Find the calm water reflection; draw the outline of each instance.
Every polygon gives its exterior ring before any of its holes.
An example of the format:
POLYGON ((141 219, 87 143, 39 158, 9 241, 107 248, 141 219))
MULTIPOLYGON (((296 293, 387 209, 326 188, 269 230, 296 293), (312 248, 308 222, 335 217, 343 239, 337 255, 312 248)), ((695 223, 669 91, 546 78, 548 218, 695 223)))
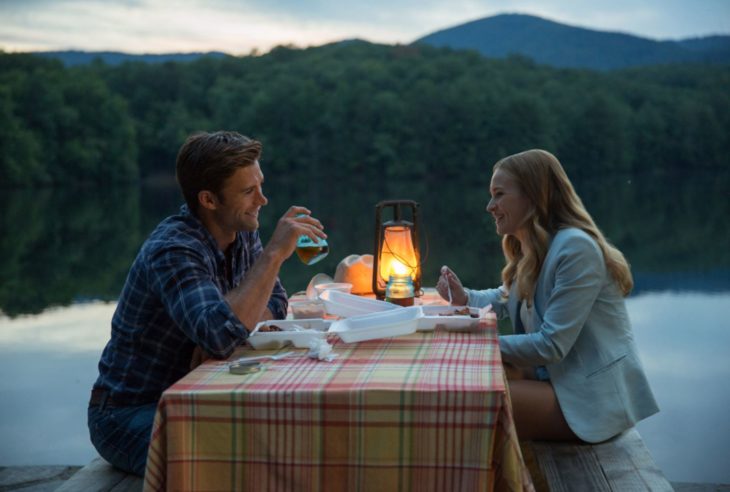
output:
POLYGON ((24 316, 11 320, 0 316, 0 373, 4 376, 0 380, 0 459, 1 466, 52 464, 84 465, 96 455, 89 441, 85 420, 86 406, 91 385, 95 378, 100 353, 109 336, 109 326, 115 303, 96 303, 50 309, 41 315, 24 316))
POLYGON ((730 306, 730 293, 714 294, 665 292, 638 295, 629 299, 628 306, 641 356, 660 407, 660 413, 640 423, 637 427, 657 463, 671 481, 730 483, 730 469, 727 465, 730 454, 730 421, 726 415, 730 404, 730 389, 727 384, 730 374, 727 351, 730 346, 730 324, 727 320, 727 313, 730 306))
MULTIPOLYGON (((175 187, 73 192, 0 192, 0 229, 9 233, 0 237, 0 427, 0 466, 35 464, 86 464, 96 455, 87 438, 85 415, 89 389, 96 376, 98 357, 108 337, 111 314, 130 264, 143 239, 160 219, 176 211, 181 201, 175 187)), ((628 303, 639 347, 662 411, 638 426, 658 464, 672 481, 730 483, 727 409, 730 405, 730 367, 723 352, 730 344, 730 326, 726 312, 730 306, 730 201, 724 199, 730 182, 730 174, 679 181, 649 176, 604 178, 574 184, 606 235, 623 250, 631 262, 637 285, 628 303)), ((485 287, 496 285, 503 259, 492 221, 485 216, 487 176, 482 179, 448 185, 423 181, 378 183, 378 189, 303 190, 294 183, 280 183, 267 189, 270 203, 261 214, 263 236, 267 238, 277 219, 291 203, 307 204, 326 225, 332 254, 313 269, 295 260, 286 262, 281 276, 290 293, 304 288, 314 272, 333 274, 338 261, 349 254, 371 252, 375 203, 385 198, 411 198, 422 204, 425 262, 424 285, 434 285, 441 264, 453 266, 468 286, 485 287)))

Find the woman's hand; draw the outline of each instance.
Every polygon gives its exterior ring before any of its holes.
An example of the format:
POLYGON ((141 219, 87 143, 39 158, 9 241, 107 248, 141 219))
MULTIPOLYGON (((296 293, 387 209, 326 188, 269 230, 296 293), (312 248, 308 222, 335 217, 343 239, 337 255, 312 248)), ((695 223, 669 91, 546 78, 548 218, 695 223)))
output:
POLYGON ((444 299, 451 302, 452 305, 458 305, 465 306, 468 301, 468 297, 461 282, 456 274, 446 266, 441 267, 441 274, 436 285, 436 289, 440 296, 444 299))

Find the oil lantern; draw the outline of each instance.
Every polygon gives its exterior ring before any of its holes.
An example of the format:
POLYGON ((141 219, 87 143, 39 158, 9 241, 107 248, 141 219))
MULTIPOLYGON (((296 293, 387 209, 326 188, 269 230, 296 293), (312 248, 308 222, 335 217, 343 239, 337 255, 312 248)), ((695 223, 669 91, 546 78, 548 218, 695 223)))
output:
POLYGON ((418 220, 419 204, 411 200, 387 200, 379 202, 376 207, 373 274, 372 285, 373 291, 378 299, 384 299, 386 291, 386 287, 390 278, 401 279, 411 279, 416 296, 421 296, 421 268, 418 235, 418 220))

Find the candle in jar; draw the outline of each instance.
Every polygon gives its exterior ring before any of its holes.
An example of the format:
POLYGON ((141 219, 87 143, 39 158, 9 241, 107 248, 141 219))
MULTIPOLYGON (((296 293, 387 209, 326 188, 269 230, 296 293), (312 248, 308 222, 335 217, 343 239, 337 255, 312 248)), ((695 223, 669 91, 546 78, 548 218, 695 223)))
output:
POLYGON ((386 301, 405 307, 414 305, 415 293, 411 275, 399 275, 394 273, 390 275, 386 286, 385 297, 386 301))

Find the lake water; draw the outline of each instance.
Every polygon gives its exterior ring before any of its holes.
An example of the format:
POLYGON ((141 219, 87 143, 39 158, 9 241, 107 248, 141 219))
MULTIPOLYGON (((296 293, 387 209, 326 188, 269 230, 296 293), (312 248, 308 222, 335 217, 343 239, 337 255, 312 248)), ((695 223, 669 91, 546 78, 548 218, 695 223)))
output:
MULTIPOLYGON (((0 194, 0 225, 5 233, 0 242, 0 383, 0 466, 52 464, 83 465, 96 455, 88 440, 85 419, 87 400, 101 350, 107 340, 111 316, 128 267, 144 238, 160 219, 176 210, 181 202, 173 186, 74 192, 46 191, 7 192, 0 194)), ((730 483, 727 459, 730 454, 730 421, 726 416, 730 403, 730 367, 725 352, 730 346, 730 237, 728 233, 728 175, 679 181, 666 177, 632 176, 574 183, 588 208, 606 235, 622 249, 632 264, 637 286, 627 302, 641 356, 662 412, 640 423, 638 429, 659 466, 671 481, 730 483)), ((424 285, 434 285, 441 264, 450 264, 470 287, 496 286, 502 262, 499 242, 490 219, 485 214, 487 175, 481 182, 458 185, 390 183, 377 189, 343 192, 303 189, 267 178, 270 205, 262 211, 262 235, 267 237, 276 220, 291 203, 307 204, 327 226, 332 254, 314 267, 306 267, 293 258, 285 263, 281 276, 290 293, 304 288, 314 273, 333 273, 338 261, 349 254, 372 252, 374 203, 385 198, 412 198, 421 204, 424 257, 424 285)))

